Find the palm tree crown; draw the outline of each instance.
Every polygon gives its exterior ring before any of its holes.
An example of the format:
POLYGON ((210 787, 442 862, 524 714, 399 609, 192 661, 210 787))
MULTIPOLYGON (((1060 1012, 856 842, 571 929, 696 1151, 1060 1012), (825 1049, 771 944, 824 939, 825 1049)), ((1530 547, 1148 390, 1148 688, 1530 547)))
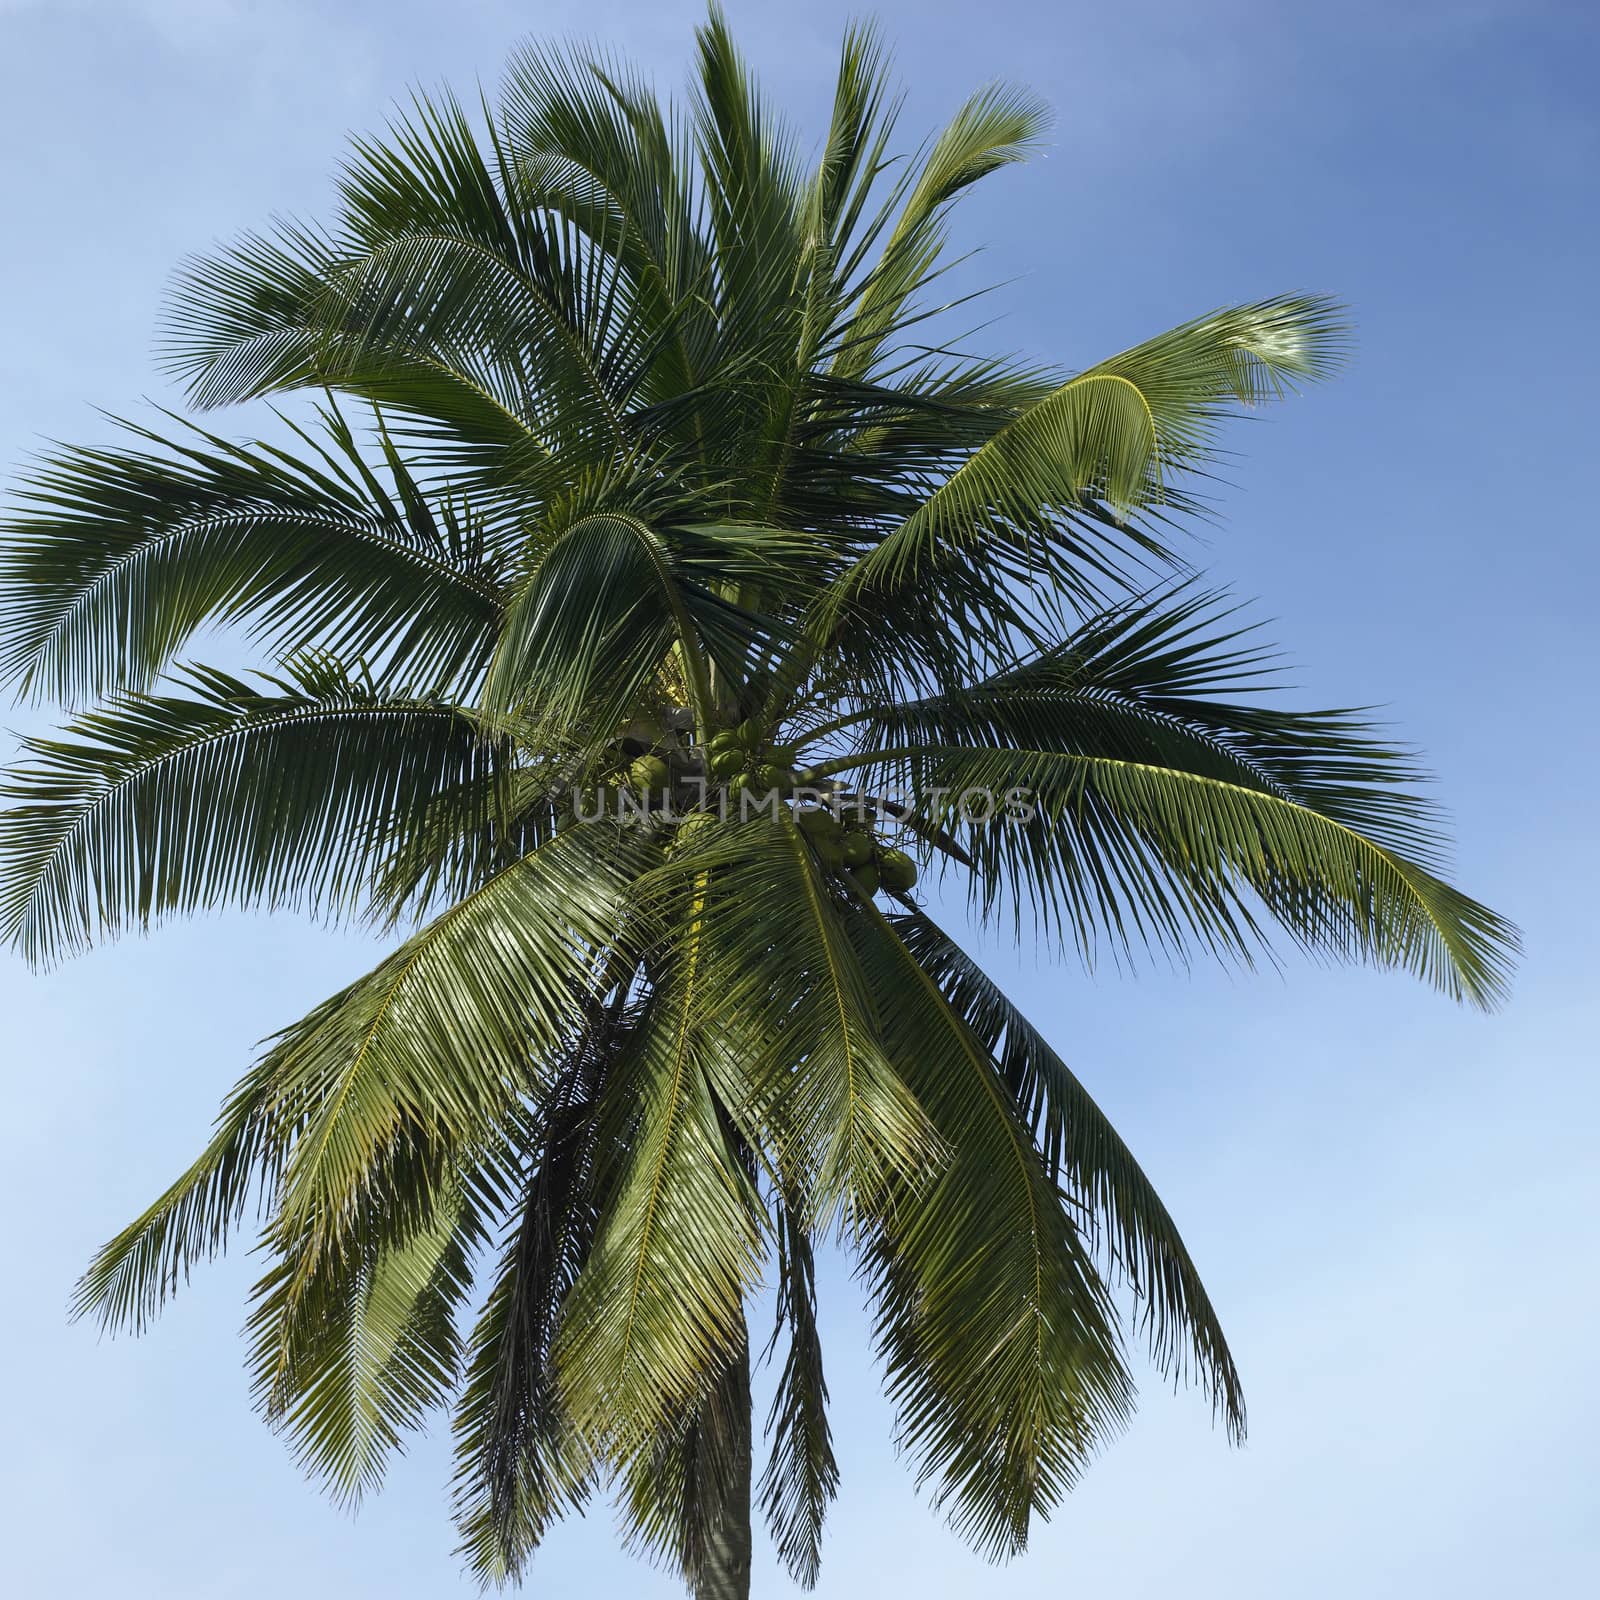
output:
POLYGON ((889 157, 896 107, 873 33, 848 34, 821 157, 804 163, 714 15, 700 32, 691 100, 673 110, 615 62, 529 47, 479 125, 448 97, 423 101, 348 159, 331 228, 286 224, 190 265, 173 300, 166 354, 199 408, 311 388, 281 443, 236 444, 189 423, 51 457, 33 472, 4 534, 0 670, 25 692, 92 709, 28 748, 8 782, 0 929, 39 963, 158 916, 228 902, 370 918, 404 937, 376 968, 268 1042, 192 1167, 92 1263, 78 1310, 134 1330, 261 1205, 268 1267, 254 1294, 249 1356, 262 1409, 338 1497, 370 1492, 405 1433, 453 1402, 464 1557, 485 1581, 517 1576, 550 1522, 611 1481, 629 1534, 708 1596, 745 1592, 754 1497, 792 1574, 810 1584, 836 1479, 815 1313, 813 1249, 836 1236, 860 1263, 903 1444, 956 1528, 989 1555, 1015 1553, 1133 1403, 1118 1284, 1163 1370, 1201 1383, 1234 1434, 1245 1422, 1238 1376, 1194 1265, 1150 1184, 1069 1067, 911 893, 920 867, 967 880, 976 915, 1085 956, 1149 945, 1248 959, 1273 923, 1306 947, 1410 970, 1480 1005, 1500 994, 1513 944, 1508 926, 1439 877, 1440 839, 1409 762, 1357 714, 1278 708, 1266 651, 1185 572, 1176 543, 1226 415, 1332 371, 1342 344, 1336 307, 1295 296, 1215 311, 1076 374, 986 358, 952 344, 938 291, 951 203, 1038 143, 1046 118, 1026 94, 984 89, 910 161, 889 157), (748 1301, 775 1280, 783 1337, 768 1466, 752 1487, 748 1301), (250 678, 180 660, 193 634, 219 624, 242 631, 273 663, 250 678))

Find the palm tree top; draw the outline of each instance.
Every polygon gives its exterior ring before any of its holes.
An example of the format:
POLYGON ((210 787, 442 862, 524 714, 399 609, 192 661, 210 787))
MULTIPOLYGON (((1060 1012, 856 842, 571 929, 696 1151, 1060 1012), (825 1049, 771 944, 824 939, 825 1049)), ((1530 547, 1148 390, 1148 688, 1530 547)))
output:
POLYGON ((989 1554, 1016 1552, 1133 1403, 1119 1283, 1163 1371, 1194 1377, 1238 1436, 1243 1394, 1217 1318, 1169 1214, 1076 1075, 912 892, 922 871, 967 884, 976 916, 1066 951, 1253 957, 1275 928, 1302 948, 1409 971, 1478 1006, 1504 994, 1515 932, 1443 878, 1444 837, 1414 761, 1360 711, 1286 709, 1267 646, 1189 570, 1183 546, 1230 416, 1336 371, 1347 339, 1336 303, 1296 294, 1215 310, 1077 372, 974 352, 945 289, 951 209, 970 187, 1036 148, 1048 119, 1026 92, 986 87, 910 159, 892 155, 899 106, 876 32, 846 33, 828 130, 813 161, 758 91, 714 9, 681 106, 608 57, 530 44, 479 117, 439 94, 351 148, 329 223, 284 222, 186 265, 164 324, 163 356, 198 411, 308 390, 275 443, 241 443, 182 417, 37 464, 0 536, 0 676, 73 714, 58 736, 26 740, 0 827, 0 932, 41 964, 157 918, 229 902, 367 920, 404 937, 373 971, 268 1042, 195 1165, 94 1261, 77 1306, 110 1325, 143 1327, 194 1262, 224 1247, 259 1201, 269 1262, 249 1328, 259 1403, 336 1496, 359 1498, 411 1427, 453 1403, 463 1551, 486 1581, 518 1575, 551 1521, 612 1480, 629 1534, 711 1596, 748 1584, 750 1294, 775 1271, 787 1344, 758 1499, 790 1571, 810 1583, 836 1478, 814 1314, 813 1245, 837 1236, 859 1260, 904 1444, 956 1528, 989 1554), (187 660, 192 641, 221 626, 249 640, 265 670, 248 676, 187 660))

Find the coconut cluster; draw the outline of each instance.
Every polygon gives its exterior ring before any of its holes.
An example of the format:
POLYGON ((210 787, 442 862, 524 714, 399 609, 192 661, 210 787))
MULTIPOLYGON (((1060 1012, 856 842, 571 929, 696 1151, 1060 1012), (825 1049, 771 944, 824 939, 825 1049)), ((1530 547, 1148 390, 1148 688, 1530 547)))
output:
POLYGON ((812 775, 794 769, 795 750, 790 746, 765 744, 760 725, 752 719, 713 735, 705 746, 689 749, 660 746, 634 759, 626 769, 627 786, 645 798, 659 798, 683 782, 712 786, 723 785, 733 794, 747 791, 755 795, 790 794, 812 775))
MULTIPOLYGON (((753 801, 766 802, 774 796, 796 800, 794 816, 818 862, 828 874, 847 877, 857 890, 870 897, 881 888, 907 892, 917 883, 918 867, 909 853, 881 842, 864 813, 838 810, 820 800, 816 771, 794 766, 798 754, 793 746, 767 742, 761 725, 753 718, 713 734, 703 746, 692 751, 650 752, 636 757, 627 768, 626 781, 631 789, 646 800, 666 797, 680 781, 725 786, 730 798, 748 794, 753 801)), ((682 849, 692 835, 713 822, 708 813, 694 813, 678 824, 675 844, 682 849)))
POLYGON ((825 805, 807 805, 796 810, 796 819, 824 870, 847 876, 862 893, 870 897, 881 887, 904 893, 915 885, 919 873, 915 862, 907 852, 881 843, 864 817, 847 811, 841 815, 825 805))

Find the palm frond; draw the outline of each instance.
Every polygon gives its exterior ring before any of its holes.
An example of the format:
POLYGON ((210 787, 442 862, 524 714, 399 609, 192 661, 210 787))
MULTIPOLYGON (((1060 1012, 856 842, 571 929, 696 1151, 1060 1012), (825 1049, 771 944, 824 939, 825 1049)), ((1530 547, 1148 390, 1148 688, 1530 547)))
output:
POLYGON ((315 648, 349 660, 404 660, 414 682, 446 683, 481 670, 501 599, 493 535, 475 515, 464 524, 448 505, 431 504, 397 456, 385 464, 392 483, 385 488, 340 417, 328 412, 322 432, 302 440, 324 454, 296 458, 263 446, 240 446, 193 427, 167 438, 130 426, 125 431, 159 453, 136 449, 69 450, 44 461, 19 488, 19 511, 0 530, 0 676, 31 692, 71 701, 109 691, 147 688, 194 633, 207 623, 241 623, 278 655, 315 648))
MULTIPOLYGON (((647 86, 626 65, 589 53, 530 43, 513 54, 502 89, 496 135, 512 198, 523 208, 548 211, 592 245, 603 245, 627 281, 631 315, 653 356, 646 379, 650 399, 660 401, 693 391, 716 360, 716 324, 710 301, 714 275, 711 246, 698 225, 692 158, 683 133, 647 86)), ((692 422, 687 437, 703 442, 703 431, 692 422)))
POLYGON ((990 85, 970 98, 893 191, 842 264, 847 278, 876 240, 886 234, 881 253, 862 281, 860 292, 836 338, 838 353, 831 368, 835 378, 867 377, 887 338, 896 330, 910 301, 934 275, 945 244, 945 215, 951 203, 976 182, 1005 166, 1026 158, 1049 126, 1049 114, 1041 102, 1027 92, 1005 85, 990 85))
POLYGON ((565 1315, 556 1351, 564 1402, 580 1431, 617 1464, 650 1447, 662 1431, 695 1412, 743 1337, 743 1298, 758 1278, 764 1217, 710 1084, 714 1067, 699 1026, 704 980, 692 931, 704 907, 691 909, 687 943, 671 974, 657 982, 646 1018, 609 1095, 611 1118, 627 1131, 625 1166, 565 1315))
POLYGON ((494 816, 511 757, 505 741, 488 732, 467 712, 431 697, 385 693, 367 679, 315 658, 291 664, 285 676, 252 683, 215 669, 191 665, 174 682, 187 693, 124 696, 73 724, 65 738, 29 738, 22 745, 30 763, 14 769, 0 790, 13 804, 0 818, 0 936, 43 964, 131 926, 143 928, 162 915, 230 904, 308 907, 331 917, 357 912, 394 837, 419 824, 441 793, 467 789, 483 823, 494 816))
POLYGON ((748 1586, 751 1555, 750 1545, 751 1417, 750 1363, 746 1337, 689 1416, 665 1426, 647 1447, 637 1450, 623 1463, 617 1499, 627 1546, 666 1565, 681 1575, 693 1595, 743 1592, 737 1580, 748 1586))
POLYGON ((713 666, 741 678, 754 641, 763 637, 762 622, 724 600, 683 571, 675 550, 715 536, 713 530, 675 530, 671 542, 638 516, 623 512, 601 512, 579 518, 539 550, 510 607, 485 687, 489 706, 503 711, 537 707, 543 738, 559 737, 582 721, 608 729, 625 720, 629 709, 670 651, 678 648, 700 721, 709 721, 710 674, 713 666))
POLYGON ((352 1196, 371 1192, 375 1164, 416 1146, 473 1150, 528 1095, 546 1083, 584 1021, 584 998, 599 960, 620 930, 627 883, 625 846, 608 852, 588 829, 568 829, 513 864, 401 945, 374 970, 285 1032, 273 1045, 280 1113, 299 1130, 282 1175, 278 1228, 290 1239, 313 1222, 335 1243, 352 1196))
POLYGON ((715 7, 698 31, 693 115, 702 184, 715 252, 714 296, 723 346, 757 362, 793 347, 792 324, 796 275, 802 253, 803 174, 793 136, 759 90, 742 59, 721 10, 715 7))
POLYGON ((283 1253, 257 1285, 247 1331, 256 1402, 270 1424, 290 1441, 297 1464, 322 1483, 336 1501, 354 1506, 381 1486, 388 1460, 455 1387, 460 1355, 455 1316, 470 1292, 469 1259, 481 1236, 481 1224, 459 1190, 445 1186, 427 1215, 397 1227, 369 1218, 349 1248, 329 1254, 313 1234, 306 1242, 316 1264, 295 1248, 283 1253))
POLYGON ((1129 952, 1136 938, 1177 951, 1192 937, 1218 954, 1245 957, 1264 940, 1253 900, 1306 949, 1412 972, 1452 997, 1490 1008, 1503 997, 1516 944, 1515 932, 1503 919, 1412 860, 1306 805, 1257 787, 1172 766, 1052 750, 925 748, 930 789, 955 798, 936 816, 977 860, 984 899, 991 907, 1015 884, 1052 927, 1060 925, 1090 956, 1102 935, 1129 952), (961 822, 961 795, 1026 794, 1034 816, 1029 821, 961 822))
POLYGON ((72 1318, 92 1317, 104 1331, 143 1333, 179 1285, 186 1282, 194 1266, 219 1254, 242 1224, 252 1196, 270 1192, 279 1155, 271 1133, 272 1063, 263 1060, 234 1088, 220 1112, 212 1138, 196 1161, 143 1213, 97 1252, 73 1293, 72 1318))
POLYGON ((777 1554, 796 1583, 810 1590, 819 1576, 823 1519, 838 1490, 839 1474, 827 1413, 828 1399, 816 1313, 815 1267, 812 1244, 801 1220, 807 1208, 792 1195, 783 1203, 776 1230, 779 1248, 778 1321, 773 1344, 786 1327, 789 1345, 766 1424, 772 1452, 756 1489, 777 1554))
POLYGON ((1061 1183, 1091 1223, 1093 1240, 1103 1245, 1109 1275, 1127 1282, 1139 1297, 1153 1359, 1163 1373, 1200 1383, 1237 1441, 1244 1439, 1245 1415, 1242 1385, 1219 1320, 1178 1230, 1152 1184, 1076 1075, 976 963, 925 912, 891 912, 889 920, 920 966, 929 974, 979 1046, 993 1059, 1030 1128, 1053 1182, 1061 1183))
POLYGON ((1047 930, 1069 936, 1089 956, 1103 936, 1127 953, 1137 940, 1180 951, 1192 937, 1219 953, 1246 957, 1262 941, 1261 908, 1306 948, 1412 971, 1455 997, 1490 1006, 1502 995, 1517 937, 1509 924, 1437 876, 1440 843, 1431 808, 1407 787, 1419 776, 1408 754, 1384 742, 1360 711, 1301 713, 1225 700, 1221 693, 1256 680, 1264 661, 1256 649, 1238 646, 1238 629, 1217 632, 1215 608, 1199 595, 1169 608, 1153 601, 1095 620, 1079 638, 965 689, 871 714, 887 745, 831 764, 831 770, 867 769, 873 786, 915 792, 925 824, 947 829, 978 864, 971 885, 987 915, 1008 902, 1017 918, 1029 906, 1047 930), (1215 682, 1217 694, 1194 693, 1199 681, 1215 682))
MULTIPOLYGON (((1217 424, 1233 405, 1256 404, 1281 395, 1289 382, 1325 378, 1337 364, 1344 326, 1337 305, 1318 297, 1285 297, 1220 311, 1186 324, 1068 379, 999 429, 938 486, 904 522, 842 578, 822 615, 831 620, 849 603, 911 583, 949 561, 992 561, 995 552, 1021 548, 1034 565, 1035 580, 1079 595, 1091 592, 1089 577, 1110 559, 1118 572, 1116 544, 1082 516, 1100 502, 1123 514, 1171 499, 1170 476, 1203 463, 1212 447, 1217 424)), ((1146 532, 1136 542, 1155 555, 1163 543, 1146 532)))
POLYGON ((915 1202, 885 1212, 862 1264, 875 1301, 876 1329, 890 1395, 898 1410, 900 1443, 917 1462, 920 1482, 936 1481, 935 1498, 959 1533, 988 1555, 1005 1556, 1025 1548, 1034 1516, 1046 1516, 1075 1481, 1095 1447, 1125 1422, 1132 1405, 1132 1385, 1107 1291, 1036 1150, 1007 1083, 942 992, 876 907, 866 902, 852 926, 906 1080, 955 1155, 915 1202))
POLYGON ((626 1013, 627 987, 612 1000, 596 1005, 552 1091, 545 1097, 530 1131, 521 1206, 504 1247, 497 1274, 469 1341, 464 1381, 453 1424, 456 1443, 455 1514, 469 1568, 485 1583, 518 1578, 556 1517, 585 1503, 599 1466, 562 1407, 552 1354, 563 1306, 585 1263, 610 1179, 609 1151, 599 1138, 599 1103, 604 1084, 635 1020, 626 1013))
POLYGON ((696 1023, 709 1037, 726 1036, 726 1064, 714 1079, 734 1122, 816 1207, 806 1223, 824 1232, 836 1219, 850 1223, 875 1212, 895 1182, 910 1187, 941 1158, 940 1140, 885 1052, 876 1004, 844 925, 850 907, 829 879, 787 807, 775 816, 705 830, 668 865, 640 883, 641 898, 704 874, 704 912, 698 924, 667 926, 665 941, 691 940, 701 979, 696 1023))

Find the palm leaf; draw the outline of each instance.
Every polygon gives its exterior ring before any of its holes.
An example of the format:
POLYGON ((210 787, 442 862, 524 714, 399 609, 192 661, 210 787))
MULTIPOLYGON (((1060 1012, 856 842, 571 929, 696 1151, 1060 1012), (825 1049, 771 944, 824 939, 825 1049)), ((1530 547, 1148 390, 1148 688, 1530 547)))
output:
POLYGON ((610 1116, 627 1128, 625 1167, 565 1316, 556 1351, 564 1401, 579 1430, 617 1464, 650 1447, 660 1432, 695 1412, 736 1347, 743 1329, 742 1299, 760 1271, 761 1211, 732 1145, 729 1128, 711 1089, 712 1061, 699 1027, 703 974, 692 930, 702 911, 693 910, 686 947, 669 980, 659 982, 632 1052, 612 1087, 610 1116))
MULTIPOLYGON (((816 1210, 806 1221, 819 1229, 875 1211, 893 1183, 912 1184, 940 1158, 940 1141, 886 1054, 876 1005, 845 928, 847 910, 787 808, 778 807, 777 816, 706 830, 671 864, 640 883, 641 898, 666 894, 692 876, 706 875, 705 910, 698 929, 688 924, 701 979, 696 1024, 708 1037, 725 1039, 715 1082, 736 1126, 809 1196, 816 1210)), ((668 904, 657 914, 669 942, 684 936, 668 904)))
POLYGON ((327 451, 320 459, 297 459, 263 447, 240 447, 196 428, 168 439, 129 426, 128 433, 160 451, 79 449, 60 453, 37 468, 18 493, 21 512, 0 528, 0 675, 31 691, 71 700, 119 688, 146 689, 189 637, 208 622, 240 622, 279 654, 316 648, 346 659, 404 659, 413 682, 448 682, 481 666, 499 605, 498 570, 481 528, 459 527, 443 505, 434 511, 403 465, 386 490, 341 419, 329 412, 320 436, 302 436, 327 451))
POLYGON ((1026 1119, 1053 1181, 1064 1182, 1073 1200, 1092 1221, 1095 1237, 1103 1240, 1110 1272, 1128 1281, 1140 1297, 1153 1357, 1163 1372, 1200 1382, 1236 1440, 1244 1439, 1245 1417, 1242 1385, 1217 1316, 1173 1220, 1147 1177, 1085 1088, 1039 1032, 959 946, 923 912, 893 913, 889 919, 919 965, 930 975, 975 1041, 993 1060, 1026 1119))
POLYGON ((471 1335, 463 1386, 454 1421, 456 1452, 455 1508, 462 1553, 481 1580, 498 1582, 519 1577, 552 1522, 564 1511, 581 1506, 593 1483, 597 1464, 563 1410, 551 1353, 566 1298, 587 1260, 607 1183, 606 1149, 599 1141, 599 1095, 634 1022, 622 1009, 628 994, 624 986, 612 1002, 595 1008, 554 1088, 544 1100, 528 1141, 530 1166, 517 1215, 489 1295, 471 1335))
POLYGON ((493 816, 510 760, 505 740, 486 733, 467 712, 430 698, 390 694, 326 661, 309 660, 291 666, 289 677, 254 684, 214 669, 190 666, 177 681, 186 694, 127 696, 73 724, 68 738, 29 738, 22 746, 33 763, 13 770, 2 791, 15 804, 0 817, 0 845, 7 867, 0 893, 0 933, 36 962, 48 962, 129 926, 146 927, 160 915, 229 903, 309 907, 333 917, 357 909, 394 836, 419 823, 440 794, 465 787, 482 822, 493 816))
POLYGON ((834 377, 855 378, 867 376, 886 339, 897 329, 909 301, 933 277, 945 243, 945 215, 952 201, 984 177, 1025 158, 1041 139, 1049 124, 1049 113, 1035 97, 1010 86, 991 85, 970 98, 927 150, 926 157, 901 180, 843 264, 848 276, 877 238, 888 232, 880 255, 864 280, 861 291, 837 340, 838 350, 832 369, 834 377))
POLYGON ((872 786, 917 792, 923 825, 946 828, 978 864, 972 887, 988 913, 1009 897, 1018 917, 1030 905, 1047 928, 1064 930, 1089 955, 1102 935, 1127 952, 1138 939, 1180 950, 1191 936, 1220 952, 1246 956, 1262 935, 1253 905, 1262 906, 1304 946, 1413 971, 1458 998, 1489 1006, 1502 994, 1516 935, 1507 923, 1436 876, 1440 845, 1429 807, 1406 787, 1418 776, 1408 755, 1381 740, 1360 712, 1297 713, 1193 692, 1198 680, 1224 689, 1258 684, 1261 653, 1238 644, 1238 630, 1217 632, 1213 605, 1199 595, 1170 607, 1150 601, 1092 621, 1079 638, 960 691, 867 714, 888 746, 829 764, 829 771, 868 767, 872 786))
POLYGON ((788 1348, 767 1421, 772 1453, 756 1490, 778 1555, 795 1582, 808 1589, 815 1587, 820 1568, 822 1529, 827 1510, 838 1490, 839 1476, 826 1409, 828 1400, 816 1314, 815 1269, 812 1245, 801 1220, 805 1209, 790 1199, 783 1206, 777 1229, 780 1253, 777 1326, 773 1343, 787 1326, 788 1348))
POLYGON ((98 1252, 76 1287, 71 1307, 73 1318, 93 1317, 105 1331, 124 1329, 141 1334, 199 1261, 217 1256, 242 1222, 252 1194, 271 1189, 278 1154, 271 1133, 272 1064, 263 1060, 234 1088, 219 1115, 213 1137, 196 1161, 143 1213, 98 1252))
POLYGON ((284 1169, 282 1209, 291 1226, 318 1218, 335 1225, 344 1199, 367 1182, 372 1156, 414 1129, 441 1131, 468 1148, 547 1073, 583 1019, 580 997, 599 954, 617 932, 626 878, 581 830, 565 832, 496 875, 490 882, 415 935, 370 974, 287 1032, 274 1047, 280 1100, 306 1122, 284 1169))
POLYGON ((742 1343, 689 1417, 665 1426, 649 1446, 637 1451, 623 1464, 618 1499, 625 1540, 629 1547, 661 1562, 680 1574, 694 1595, 712 1595, 748 1587, 750 1564, 751 1395, 749 1349, 742 1343))
POLYGON ((482 1227, 458 1190, 446 1189, 437 1199, 431 1216, 396 1231, 369 1218, 353 1246, 331 1257, 312 1242, 319 1264, 310 1270, 296 1251, 289 1252, 257 1283, 248 1331, 256 1401, 270 1423, 291 1441, 296 1461, 342 1503, 354 1505, 381 1486, 388 1459, 449 1395, 455 1385, 460 1354, 454 1316, 469 1294, 469 1255, 479 1240, 482 1227))
POLYGON ((876 908, 866 903, 854 926, 903 1074, 955 1156, 916 1202, 885 1213, 863 1264, 875 1299, 877 1333, 891 1398, 898 1409, 901 1445, 918 1461, 919 1481, 937 1480, 936 1498, 957 1531, 988 1555, 1005 1555, 1025 1548, 1034 1516, 1047 1514, 1076 1479, 1094 1447, 1125 1422, 1133 1389, 1107 1293, 1033 1145, 1008 1085, 939 988, 876 908))
MULTIPOLYGON (((1315 297, 1288 297, 1224 310, 1186 324, 1070 378, 1008 422, 970 456, 897 528, 840 580, 822 615, 829 620, 865 596, 910 584, 948 561, 985 561, 1020 545, 1031 554, 1037 581, 1086 595, 1093 570, 1117 552, 1080 513, 1099 500, 1122 512, 1161 504, 1171 469, 1189 469, 1206 460, 1218 421, 1232 404, 1255 404, 1279 395, 1289 381, 1325 377, 1336 364, 1343 327, 1335 304, 1315 297)), ((1159 553, 1160 544, 1146 536, 1145 546, 1159 553)))

